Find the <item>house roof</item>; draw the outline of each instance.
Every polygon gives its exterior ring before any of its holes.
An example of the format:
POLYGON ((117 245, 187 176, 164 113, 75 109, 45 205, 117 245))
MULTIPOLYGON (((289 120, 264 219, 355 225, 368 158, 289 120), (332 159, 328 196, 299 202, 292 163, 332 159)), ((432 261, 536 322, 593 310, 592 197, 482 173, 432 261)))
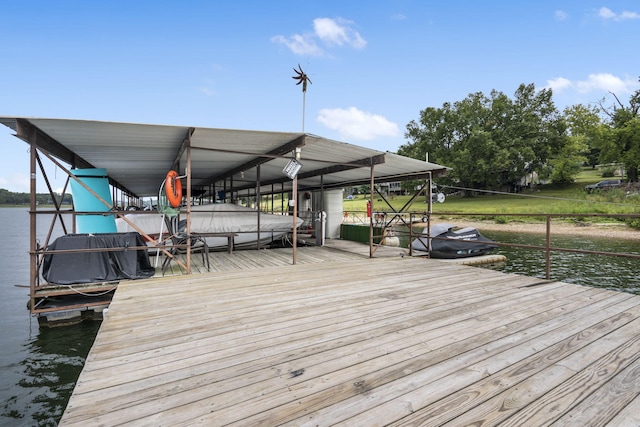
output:
POLYGON ((154 196, 169 170, 174 169, 183 175, 188 164, 187 157, 190 150, 192 188, 221 190, 224 181, 226 189, 251 194, 255 193, 259 181, 261 194, 288 191, 292 188, 292 180, 282 172, 292 157, 292 152, 299 146, 302 166, 298 175, 298 190, 303 191, 366 184, 370 183, 372 165, 375 182, 422 179, 432 172, 434 177, 445 173, 445 166, 409 158, 392 153, 374 150, 305 133, 243 130, 63 119, 11 117, 0 117, 0 123, 16 131, 16 136, 75 168, 105 168, 113 185, 135 196, 142 197, 154 196))

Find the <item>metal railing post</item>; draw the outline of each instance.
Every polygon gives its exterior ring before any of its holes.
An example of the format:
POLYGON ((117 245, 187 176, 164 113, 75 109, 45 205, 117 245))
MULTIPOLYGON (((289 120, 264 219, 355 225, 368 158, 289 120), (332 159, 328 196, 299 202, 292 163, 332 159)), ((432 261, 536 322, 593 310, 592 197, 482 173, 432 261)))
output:
POLYGON ((550 281, 550 266, 551 260, 550 262, 551 244, 551 218, 548 213, 546 216, 546 242, 545 246, 546 250, 546 279, 550 281))

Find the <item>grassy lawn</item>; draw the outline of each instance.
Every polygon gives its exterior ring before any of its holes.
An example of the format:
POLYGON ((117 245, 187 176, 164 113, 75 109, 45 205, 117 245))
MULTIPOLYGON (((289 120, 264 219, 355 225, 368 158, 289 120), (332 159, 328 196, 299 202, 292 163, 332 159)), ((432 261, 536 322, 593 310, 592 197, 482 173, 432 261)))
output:
MULTIPOLYGON (((552 186, 539 186, 533 191, 528 191, 517 194, 493 194, 483 193, 474 197, 464 197, 460 195, 451 195, 447 197, 445 203, 432 205, 434 214, 443 213, 465 214, 503 222, 508 220, 500 215, 516 214, 640 214, 640 197, 626 197, 624 190, 610 190, 588 195, 584 190, 585 185, 597 182, 603 179, 597 170, 585 169, 578 177, 575 183, 563 188, 552 186)), ((367 195, 359 195, 355 200, 344 200, 344 211, 366 211, 367 195)), ((405 212, 425 212, 428 206, 424 196, 419 196, 405 212)), ((411 196, 397 196, 387 199, 395 210, 399 210, 410 200, 411 196)), ((374 211, 391 211, 379 195, 374 201, 374 211)), ((526 217, 526 221, 541 221, 542 217, 526 217)), ((597 222, 603 222, 603 218, 598 218, 597 222)), ((445 193, 449 190, 445 188, 445 193)))

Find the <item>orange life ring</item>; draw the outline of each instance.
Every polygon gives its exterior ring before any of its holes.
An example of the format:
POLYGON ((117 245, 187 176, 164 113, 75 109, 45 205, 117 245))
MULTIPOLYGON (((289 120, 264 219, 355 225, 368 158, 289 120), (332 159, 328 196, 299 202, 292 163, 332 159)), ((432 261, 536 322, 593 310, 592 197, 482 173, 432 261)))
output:
POLYGON ((165 186, 165 191, 166 195, 171 207, 176 208, 180 206, 182 199, 182 185, 177 172, 171 169, 166 175, 165 186))

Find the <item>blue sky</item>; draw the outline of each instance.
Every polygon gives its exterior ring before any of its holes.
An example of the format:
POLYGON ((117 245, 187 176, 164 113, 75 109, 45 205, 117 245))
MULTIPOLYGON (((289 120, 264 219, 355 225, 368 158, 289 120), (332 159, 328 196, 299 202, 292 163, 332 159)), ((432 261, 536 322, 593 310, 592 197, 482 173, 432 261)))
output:
MULTIPOLYGON (((461 100, 473 92, 489 93, 494 89, 511 96, 521 83, 554 88, 554 101, 559 109, 578 103, 593 103, 608 95, 606 105, 614 103, 609 90, 625 102, 639 86, 640 68, 640 3, 636 1, 475 1, 471 0, 301 1, 142 1, 57 1, 3 0, 0 21, 0 115, 76 119, 296 132, 302 130, 302 90, 292 78, 298 63, 311 79, 305 98, 304 132, 380 150, 393 151, 406 142, 404 132, 409 121, 418 120, 421 109, 461 100)), ((28 146, 1 125, 2 165, 0 187, 15 191, 28 191, 28 146)), ((53 173, 54 188, 62 187, 62 173, 53 173)))

